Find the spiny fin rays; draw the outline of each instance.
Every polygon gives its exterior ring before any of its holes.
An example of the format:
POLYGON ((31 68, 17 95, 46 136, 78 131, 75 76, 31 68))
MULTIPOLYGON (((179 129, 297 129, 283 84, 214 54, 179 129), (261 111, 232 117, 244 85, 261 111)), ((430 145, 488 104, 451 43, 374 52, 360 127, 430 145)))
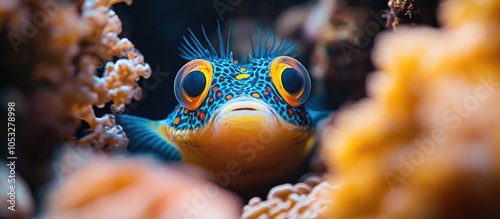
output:
POLYGON ((230 23, 226 48, 224 48, 224 40, 222 34, 222 30, 219 21, 217 21, 217 36, 219 43, 219 53, 215 48, 210 40, 204 27, 202 25, 202 33, 204 38, 208 45, 208 47, 203 46, 201 42, 189 28, 189 38, 185 36, 183 37, 183 41, 179 49, 180 53, 180 57, 189 61, 195 59, 216 60, 227 60, 232 62, 232 55, 230 51, 230 36, 232 27, 232 24, 230 23))
POLYGON ((249 24, 247 23, 248 34, 250 43, 251 51, 250 58, 271 58, 279 56, 290 56, 294 57, 298 54, 294 50, 298 47, 294 42, 281 38, 277 46, 276 41, 277 37, 276 34, 270 34, 270 29, 268 29, 265 35, 265 39, 262 40, 261 28, 258 28, 257 39, 257 44, 255 49, 253 42, 251 31, 249 24), (269 38, 271 38, 271 44, 269 47, 267 46, 269 42, 269 38), (260 42, 263 41, 263 44, 260 42), (289 54, 294 53, 291 55, 289 54))
MULTIPOLYGON (((227 34, 226 45, 224 45, 224 39, 222 33, 222 29, 218 20, 217 23, 217 36, 219 45, 218 52, 210 40, 204 27, 202 25, 202 33, 204 38, 208 45, 204 47, 201 42, 189 28, 189 36, 183 36, 183 41, 179 49, 181 57, 189 61, 194 59, 217 60, 233 61, 232 53, 230 49, 230 40, 232 27, 232 23, 230 21, 229 29, 227 34)), ((269 58, 273 58, 279 56, 290 56, 294 57, 298 54, 295 52, 297 45, 293 42, 279 37, 279 43, 276 43, 278 37, 274 34, 271 34, 270 28, 266 32, 264 39, 261 32, 261 28, 258 28, 258 33, 256 46, 254 46, 254 42, 252 38, 252 34, 249 23, 247 23, 248 36, 249 38, 251 52, 249 55, 250 59, 269 58), (268 46, 270 39, 272 44, 268 46)))

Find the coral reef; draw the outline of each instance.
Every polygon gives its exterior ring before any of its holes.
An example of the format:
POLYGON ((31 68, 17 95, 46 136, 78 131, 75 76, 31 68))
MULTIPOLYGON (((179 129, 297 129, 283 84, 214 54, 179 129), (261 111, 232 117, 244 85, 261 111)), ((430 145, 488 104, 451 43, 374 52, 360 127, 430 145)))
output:
POLYGON ((189 170, 181 170, 156 164, 147 160, 124 158, 96 157, 94 157, 79 169, 65 178, 62 184, 58 185, 47 200, 47 207, 43 217, 52 219, 63 218, 205 218, 235 219, 240 216, 239 203, 236 197, 204 179, 193 177, 196 173, 189 170))
POLYGON ((101 118, 95 117, 92 106, 102 107, 110 101, 112 113, 124 111, 124 105, 130 103, 132 99, 139 99, 141 94, 137 81, 141 78, 149 78, 151 71, 149 65, 145 63, 143 57, 128 39, 118 37, 122 29, 120 20, 110 7, 121 1, 131 5, 131 1, 109 0, 68 1, 46 0, 34 0, 14 1, 8 0, 0 2, 0 28, 1 34, 0 71, 7 73, 2 76, 2 81, 7 83, 0 99, 16 102, 17 129, 18 139, 17 144, 28 166, 25 170, 33 172, 26 174, 28 181, 46 181, 42 175, 47 175, 45 167, 54 146, 71 138, 82 120, 87 122, 94 133, 84 138, 81 143, 111 150, 126 148, 127 140, 121 129, 114 124, 114 120, 106 115, 101 118), (102 77, 98 74, 105 62, 102 77))
POLYGON ((500 214, 500 146, 498 135, 500 128, 500 116, 498 112, 500 96, 500 66, 497 61, 500 54, 500 41, 498 37, 500 29, 500 1, 453 1, 449 0, 441 4, 439 17, 443 28, 437 29, 427 27, 405 28, 399 27, 397 32, 385 34, 378 39, 373 56, 375 65, 380 71, 373 74, 368 84, 370 98, 341 111, 323 139, 329 167, 340 187, 329 194, 332 199, 324 218, 498 218, 500 214))
MULTIPOLYGON (((0 100, 16 102, 16 123, 19 153, 18 196, 18 208, 14 215, 0 211, 0 217, 27 218, 36 210, 36 204, 46 203, 41 218, 273 218, 499 218, 500 206, 500 116, 497 112, 500 105, 500 66, 497 61, 500 54, 500 1, 465 0, 445 1, 440 8, 440 29, 425 27, 405 27, 400 24, 433 24, 436 1, 397 1, 323 0, 314 8, 307 4, 292 8, 278 19, 276 30, 281 35, 299 39, 298 26, 304 25, 306 39, 299 42, 302 51, 310 51, 308 43, 315 42, 312 73, 319 84, 319 90, 333 109, 349 101, 360 100, 367 92, 369 97, 344 109, 329 121, 321 141, 329 173, 328 181, 314 177, 300 183, 279 185, 270 190, 266 200, 257 197, 250 200, 241 213, 239 199, 189 170, 167 166, 140 159, 110 157, 95 152, 124 150, 128 142, 126 135, 116 123, 113 115, 96 116, 92 108, 109 106, 113 113, 123 112, 125 105, 142 97, 137 81, 151 75, 150 67, 128 39, 118 37, 122 30, 121 21, 110 7, 121 2, 131 4, 131 0, 3 0, 0 4, 0 76, 1 86, 0 100), (56 172, 60 180, 45 202, 32 198, 30 188, 36 192, 47 181, 48 171, 56 172), (82 120, 90 126, 90 132, 82 138, 69 141, 82 120), (63 145, 62 162, 51 160, 55 145, 63 145), (371 59, 378 70, 367 81, 366 76, 375 69, 369 57, 378 34, 371 59), (378 35, 387 24, 398 31, 378 35), (381 18, 388 8, 387 21, 381 18), (85 154, 74 152, 83 149, 85 154)), ((234 38, 243 40, 235 45, 238 54, 244 51, 247 35, 244 31, 234 38)), ((235 29, 246 29, 246 23, 241 18, 234 23, 235 29)), ((0 187, 8 189, 2 177, 0 187)), ((7 175, 0 168, 0 176, 7 175)), ((260 23, 256 20, 249 25, 260 23)))
POLYGON ((316 176, 311 176, 304 181, 294 185, 286 184, 276 186, 270 190, 266 200, 263 201, 260 197, 253 197, 243 209, 242 219, 281 218, 317 218, 320 213, 322 213, 327 205, 332 200, 322 197, 329 192, 328 191, 336 188, 335 185, 316 176))
POLYGON ((89 1, 78 3, 66 3, 48 0, 46 1, 21 3, 2 14, 6 23, 1 25, 6 27, 7 37, 10 42, 7 66, 7 72, 19 74, 28 77, 19 79, 21 83, 35 89, 26 90, 28 101, 34 101, 30 105, 36 106, 32 113, 37 120, 31 120, 33 126, 42 127, 53 127, 60 138, 64 140, 73 135, 77 123, 72 121, 77 118, 85 120, 94 129, 98 123, 92 111, 92 105, 103 106, 109 101, 113 101, 111 107, 113 111, 118 112, 123 111, 124 104, 128 103, 134 98, 139 100, 141 91, 136 82, 141 77, 149 77, 151 73, 149 65, 145 64, 142 55, 135 50, 133 44, 126 38, 121 39, 117 36, 121 31, 121 22, 110 6, 121 1, 89 1), (22 25, 24 21, 31 23, 35 29, 34 36, 27 36, 26 27, 29 23, 22 25), (20 61, 31 61, 28 69, 20 69, 22 72, 16 72, 16 64, 24 64, 20 61), (96 76, 102 62, 107 62, 102 77, 96 76), (31 53, 29 59, 20 60, 25 53, 31 53), (38 16, 44 16, 44 23, 37 23, 38 16), (115 62, 111 62, 114 57, 122 57, 115 62))

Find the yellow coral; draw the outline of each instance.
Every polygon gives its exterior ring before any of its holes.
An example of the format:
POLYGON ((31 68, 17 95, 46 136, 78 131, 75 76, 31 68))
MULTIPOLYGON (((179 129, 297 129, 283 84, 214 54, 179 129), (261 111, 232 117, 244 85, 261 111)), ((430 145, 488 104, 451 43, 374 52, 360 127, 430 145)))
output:
POLYGON ((455 1, 449 0, 442 4, 440 12, 443 29, 421 28, 398 28, 398 32, 385 34, 379 38, 373 57, 379 72, 374 73, 369 83, 370 98, 340 112, 333 126, 324 139, 328 163, 341 187, 330 194, 333 200, 323 218, 459 218, 486 217, 495 218, 500 216, 498 208, 500 189, 500 139, 497 134, 500 130, 500 116, 497 111, 500 106, 500 66, 497 61, 500 54, 500 41, 498 37, 500 29, 500 1, 465 0, 455 1))

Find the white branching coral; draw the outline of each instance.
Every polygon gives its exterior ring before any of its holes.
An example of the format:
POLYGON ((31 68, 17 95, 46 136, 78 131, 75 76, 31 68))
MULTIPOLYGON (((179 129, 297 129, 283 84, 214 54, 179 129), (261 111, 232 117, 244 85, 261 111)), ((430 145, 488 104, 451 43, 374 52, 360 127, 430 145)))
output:
MULTIPOLYGON (((115 57, 123 57, 115 62, 109 62, 105 65, 103 76, 99 77, 93 74, 92 83, 87 84, 82 89, 90 91, 90 98, 91 103, 76 109, 77 115, 88 123, 95 132, 83 138, 81 143, 89 143, 99 147, 110 146, 116 148, 122 148, 126 146, 128 141, 120 127, 116 125, 114 118, 110 115, 106 115, 101 118, 95 118, 92 108, 93 105, 101 107, 109 101, 112 101, 111 109, 113 113, 120 113, 124 111, 125 104, 130 103, 132 99, 139 100, 142 92, 137 82, 141 77, 148 78, 151 74, 151 70, 149 65, 144 63, 144 57, 135 49, 133 44, 126 38, 121 39, 117 36, 122 31, 121 22, 113 10, 109 9, 110 6, 121 1, 89 1, 84 4, 83 8, 82 19, 88 28, 88 37, 86 40, 93 42, 94 46, 88 47, 86 52, 97 56, 102 60, 109 60, 115 57)), ((95 68, 90 70, 95 72, 95 68)))
POLYGON ((336 186, 327 181, 325 181, 318 177, 314 176, 309 178, 302 182, 298 183, 294 185, 288 184, 279 185, 271 189, 269 192, 266 200, 256 197, 252 198, 249 202, 243 209, 242 219, 256 219, 273 218, 277 219, 298 218, 306 218, 310 219, 317 218, 325 209, 328 203, 331 202, 326 195, 331 190, 336 188, 336 186))
MULTIPOLYGON (((35 130, 46 130, 42 137, 56 143, 67 140, 72 137, 79 124, 79 119, 86 121, 95 132, 82 140, 97 146, 109 145, 116 148, 125 148, 127 138, 107 115, 101 118, 96 118, 92 106, 104 107, 109 101, 113 113, 123 112, 126 104, 141 97, 141 90, 137 83, 140 78, 148 78, 151 74, 150 66, 144 62, 144 58, 129 40, 118 36, 122 30, 121 21, 110 7, 114 4, 121 2, 131 4, 131 0, 96 0, 78 1, 36 0, 16 1, 7 0, 0 3, 0 30, 7 34, 8 41, 1 42, 8 47, 0 53, 6 56, 1 66, 14 80, 6 93, 23 93, 16 101, 24 109, 19 109, 22 117, 30 123, 26 133, 35 133, 35 130), (100 67, 104 67, 102 77, 98 74, 100 67)), ((3 99, 9 98, 6 94, 3 99)))

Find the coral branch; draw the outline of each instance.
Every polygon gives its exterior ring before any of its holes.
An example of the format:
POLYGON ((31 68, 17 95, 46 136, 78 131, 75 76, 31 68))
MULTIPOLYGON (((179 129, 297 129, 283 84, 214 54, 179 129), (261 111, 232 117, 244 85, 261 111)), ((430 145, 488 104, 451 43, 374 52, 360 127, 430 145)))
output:
POLYGON ((29 184, 35 190, 50 179, 45 166, 51 159, 54 147, 72 138, 83 120, 88 123, 93 132, 81 139, 76 145, 90 145, 105 151, 125 149, 128 141, 124 132, 115 123, 113 117, 105 115, 99 119, 94 113, 93 106, 103 107, 110 101, 112 112, 123 112, 125 104, 140 98, 141 90, 138 85, 139 78, 148 78, 151 74, 150 66, 144 62, 144 58, 127 38, 119 38, 122 28, 120 19, 110 7, 114 4, 124 2, 131 5, 131 0, 77 0, 73 1, 45 0, 1 0, 0 5, 0 68, 2 80, 7 86, 1 88, 0 99, 16 102, 16 118, 17 138, 16 145, 19 149, 19 157, 26 166, 21 170, 29 184), (103 75, 99 76, 99 69, 104 66, 103 75))
MULTIPOLYGON (((9 1, 0 4, 0 27, 6 31, 11 44, 8 48, 5 67, 15 78, 14 74, 27 75, 17 83, 13 83, 13 89, 22 89, 30 112, 26 116, 30 122, 33 130, 44 129, 53 130, 55 143, 67 140, 73 135, 78 125, 77 118, 85 121, 102 136, 107 133, 106 137, 94 139, 99 140, 115 138, 114 142, 126 142, 126 136, 118 133, 120 129, 111 123, 101 124, 103 120, 96 119, 91 106, 102 106, 111 101, 111 108, 114 113, 123 112, 125 105, 140 98, 142 91, 136 82, 141 78, 148 78, 151 74, 150 66, 144 62, 144 57, 135 49, 133 44, 127 39, 118 37, 122 29, 121 21, 110 7, 114 4, 124 1, 96 0, 90 0, 78 3, 72 3, 47 0, 33 4, 28 1, 21 2, 9 1), (47 18, 47 22, 38 24, 32 14, 44 14, 47 18), (97 76, 100 63, 106 63, 102 77, 97 76), (26 33, 26 25, 32 25, 33 31, 32 36, 26 33), (33 63, 27 68, 21 68, 23 63, 33 63), (119 59, 113 63, 114 57, 119 59)), ((98 143, 105 146, 109 141, 98 143)), ((44 138, 52 139, 51 135, 44 138)), ((131 0, 125 2, 131 5, 131 0)), ((87 136, 84 141, 89 141, 87 136)))
POLYGON ((266 201, 264 201, 257 197, 252 198, 245 207, 244 205, 242 219, 278 218, 317 218, 325 209, 325 208, 330 201, 325 195, 331 190, 337 187, 318 177, 311 177, 302 182, 294 185, 288 184, 278 185, 270 190, 266 201))

